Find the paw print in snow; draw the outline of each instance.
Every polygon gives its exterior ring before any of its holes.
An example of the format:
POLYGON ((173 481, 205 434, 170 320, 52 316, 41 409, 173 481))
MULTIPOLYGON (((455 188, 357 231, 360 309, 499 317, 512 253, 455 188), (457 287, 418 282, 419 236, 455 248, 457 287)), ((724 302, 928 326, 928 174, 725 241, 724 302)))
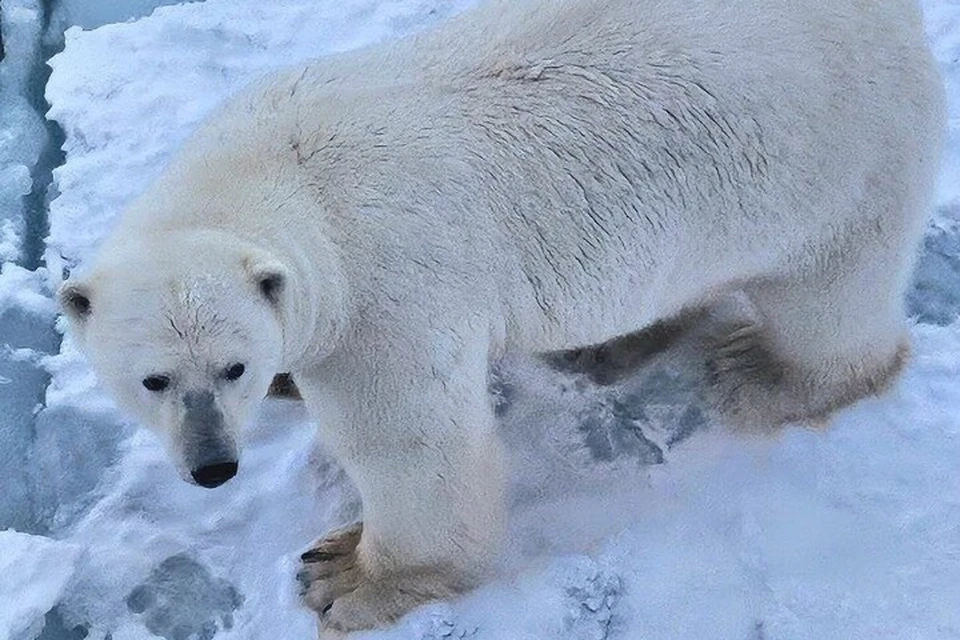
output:
POLYGON ((233 612, 241 606, 243 598, 236 588, 224 580, 212 576, 208 569, 186 554, 177 554, 166 559, 155 568, 144 582, 132 590, 126 599, 127 609, 141 616, 141 620, 148 631, 167 640, 212 640, 220 629, 230 629, 233 624, 233 612))

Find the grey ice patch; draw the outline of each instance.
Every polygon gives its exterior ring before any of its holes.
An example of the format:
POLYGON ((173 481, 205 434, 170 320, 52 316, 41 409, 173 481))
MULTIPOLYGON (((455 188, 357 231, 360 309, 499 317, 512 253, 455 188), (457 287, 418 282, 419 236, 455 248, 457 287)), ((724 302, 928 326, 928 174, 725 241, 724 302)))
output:
POLYGON ((707 427, 707 422, 698 402, 695 381, 689 377, 662 367, 657 367, 630 381, 626 386, 603 398, 584 412, 579 428, 584 438, 584 443, 596 460, 607 462, 625 456, 635 457, 642 465, 663 464, 666 451, 699 430, 707 427))
POLYGON ((572 640, 606 640, 611 637, 616 622, 615 609, 622 592, 622 585, 619 576, 599 567, 592 562, 578 567, 576 572, 567 578, 564 585, 564 592, 567 608, 567 613, 564 619, 564 638, 572 640))
POLYGON ((615 400, 609 404, 605 403, 589 408, 578 427, 584 438, 584 443, 596 461, 609 462, 623 456, 636 457, 641 464, 661 464, 664 460, 663 449, 646 437, 636 417, 644 412, 642 406, 628 407, 615 400))
POLYGON ((657 366, 628 386, 618 402, 621 415, 629 416, 640 423, 650 438, 663 448, 668 449, 688 438, 695 432, 708 427, 707 419, 701 408, 700 385, 694 372, 666 366, 657 366))
POLYGON ((954 322, 960 315, 960 228, 944 229, 935 227, 930 230, 924 239, 923 248, 916 267, 913 285, 907 295, 907 303, 908 315, 921 323, 946 326, 954 322))
POLYGON ((81 624, 79 625, 71 624, 66 621, 59 605, 53 608, 45 615, 44 624, 42 631, 36 640, 83 640, 89 635, 89 631, 86 625, 81 624))
POLYGON ((506 415, 512 405, 516 390, 514 385, 503 372, 497 364, 492 369, 488 386, 488 391, 494 403, 494 409, 496 417, 501 418, 506 415))
POLYGON ((671 320, 659 322, 638 332, 620 337, 603 344, 570 351, 545 354, 542 359, 555 371, 573 376, 574 387, 580 389, 585 401, 577 429, 590 456, 596 461, 609 462, 625 457, 636 458, 641 465, 664 463, 666 450, 707 426, 700 393, 703 376, 699 346, 698 329, 706 320, 704 313, 692 311, 671 320))
POLYGON ((119 445, 130 432, 130 426, 121 422, 115 415, 98 411, 56 405, 44 409, 37 414, 34 426, 34 449, 29 460, 29 470, 35 498, 33 502, 37 524, 47 530, 63 530, 79 520, 103 496, 96 489, 106 470, 111 468, 120 456, 119 445))
POLYGON ((206 568, 186 554, 177 554, 166 559, 157 566, 143 583, 132 590, 126 599, 127 608, 134 613, 141 614, 141 620, 148 631, 167 640, 212 640, 220 629, 230 630, 233 625, 233 612, 241 606, 243 598, 236 588, 223 579, 214 578, 206 568))
MULTIPOLYGON (((53 329, 52 320, 17 306, 4 304, 0 310, 0 346, 6 345, 0 351, 0 377, 8 382, 0 385, 0 406, 3 410, 0 416, 0 485, 3 489, 0 499, 0 529, 13 528, 23 532, 43 534, 48 530, 35 511, 48 505, 38 503, 39 495, 45 487, 33 477, 31 465, 26 462, 37 454, 36 416, 38 408, 42 407, 50 375, 32 358, 19 357, 22 349, 30 350, 39 356, 58 352, 59 337, 53 329)), ((66 457, 61 453, 61 462, 66 457)), ((58 466, 56 473, 61 474, 58 466)))

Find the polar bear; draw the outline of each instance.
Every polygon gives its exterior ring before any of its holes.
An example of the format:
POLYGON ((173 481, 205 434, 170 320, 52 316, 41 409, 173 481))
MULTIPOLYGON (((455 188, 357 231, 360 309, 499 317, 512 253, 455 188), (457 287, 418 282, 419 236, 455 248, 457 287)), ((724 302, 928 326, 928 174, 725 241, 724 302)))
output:
POLYGON ((185 480, 214 488, 237 473, 242 428, 278 372, 291 372, 328 445, 355 483, 363 500, 363 524, 332 533, 302 557, 306 603, 319 613, 323 635, 386 625, 417 604, 463 592, 485 577, 504 532, 504 469, 486 385, 490 361, 506 350, 549 352, 596 344, 711 306, 732 291, 750 298, 756 317, 716 335, 709 357, 713 393, 726 419, 754 429, 814 420, 889 385, 908 354, 902 297, 930 201, 945 117, 941 84, 927 51, 915 1, 805 0, 493 0, 430 33, 270 75, 236 98, 195 134, 160 178, 127 210, 88 269, 62 286, 61 302, 97 372, 121 405, 161 433, 185 480))

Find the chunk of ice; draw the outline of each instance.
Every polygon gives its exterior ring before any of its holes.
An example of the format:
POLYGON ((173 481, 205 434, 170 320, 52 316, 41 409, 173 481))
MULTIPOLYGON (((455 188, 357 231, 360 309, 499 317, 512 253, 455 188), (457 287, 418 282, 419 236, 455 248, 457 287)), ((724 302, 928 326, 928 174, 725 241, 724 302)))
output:
POLYGON ((42 628, 45 614, 56 605, 74 572, 80 549, 75 545, 39 536, 25 534, 10 530, 0 531, 0 638, 15 640, 36 637, 42 628))

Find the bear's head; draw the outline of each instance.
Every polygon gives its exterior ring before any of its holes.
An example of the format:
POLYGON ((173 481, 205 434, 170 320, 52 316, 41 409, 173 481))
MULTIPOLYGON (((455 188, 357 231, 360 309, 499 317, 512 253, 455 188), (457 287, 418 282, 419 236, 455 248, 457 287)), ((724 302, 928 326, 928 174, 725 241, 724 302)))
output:
POLYGON ((215 232, 164 234, 158 239, 106 248, 88 274, 68 280, 59 293, 61 305, 79 342, 98 375, 122 408, 159 433, 184 480, 206 487, 217 487, 237 474, 241 431, 266 393, 273 376, 280 370, 283 350, 283 309, 288 303, 288 272, 284 265, 255 248, 215 232))

